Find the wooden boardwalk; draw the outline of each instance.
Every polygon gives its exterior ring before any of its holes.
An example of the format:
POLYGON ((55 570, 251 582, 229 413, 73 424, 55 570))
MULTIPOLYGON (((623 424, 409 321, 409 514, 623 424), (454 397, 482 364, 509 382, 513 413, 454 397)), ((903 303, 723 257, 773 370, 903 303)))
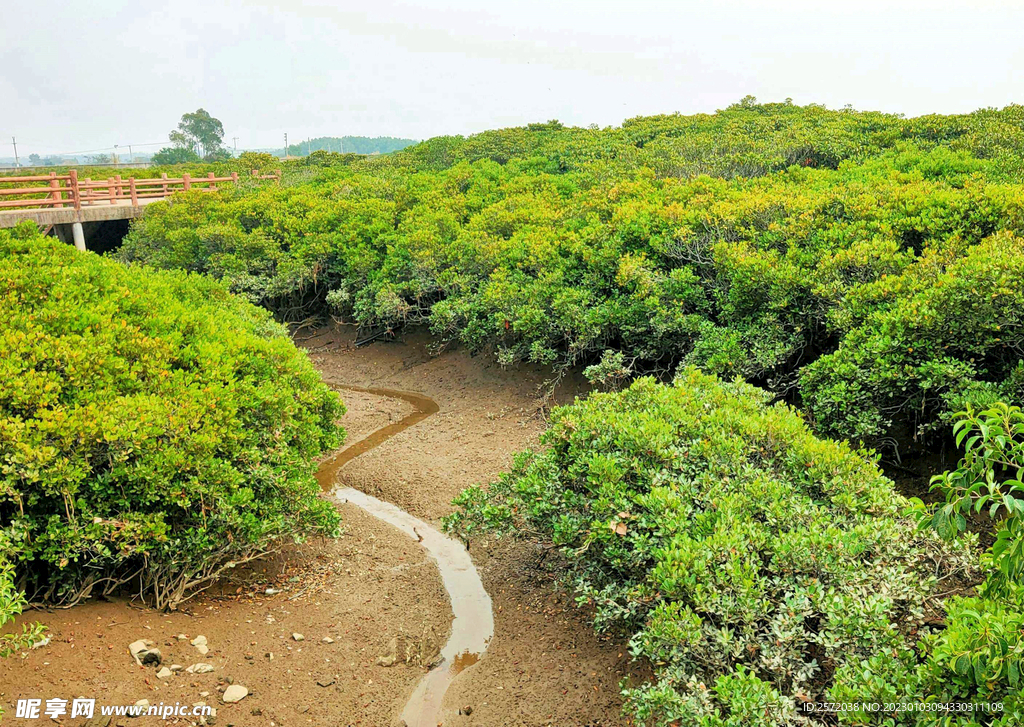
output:
MULTIPOLYGON (((186 173, 179 178, 170 178, 165 174, 155 178, 123 178, 119 175, 103 180, 80 178, 76 170, 72 169, 68 173, 14 177, 0 177, 0 228, 12 227, 25 220, 31 220, 42 227, 69 224, 73 226, 77 247, 82 223, 134 218, 141 215, 146 204, 165 199, 176 192, 193 190, 214 191, 221 185, 239 182, 239 174, 233 173, 229 176, 218 177, 211 173, 204 177, 192 177, 186 173)), ((280 181, 280 169, 273 174, 262 174, 252 171, 252 179, 280 181)))

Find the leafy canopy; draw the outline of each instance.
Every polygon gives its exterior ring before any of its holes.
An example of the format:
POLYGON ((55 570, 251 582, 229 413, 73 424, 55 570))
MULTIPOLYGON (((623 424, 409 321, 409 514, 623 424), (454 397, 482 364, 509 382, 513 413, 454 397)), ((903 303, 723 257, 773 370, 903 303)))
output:
POLYGON ((636 371, 670 371, 682 363, 728 377, 738 375, 801 404, 821 432, 876 444, 932 437, 966 402, 1019 401, 1024 392, 1021 266, 1024 231, 1024 107, 908 119, 897 115, 747 101, 714 114, 639 117, 607 129, 566 127, 556 122, 429 140, 382 158, 361 161, 319 151, 292 172, 285 186, 190 196, 152 207, 128 237, 121 259, 212 274, 252 300, 288 316, 327 312, 374 329, 426 323, 440 342, 490 353, 505 365, 527 360, 563 368, 620 352, 636 371))
POLYGON ((171 165, 200 162, 200 158, 199 154, 191 148, 183 147, 167 147, 160 150, 153 155, 152 160, 154 164, 161 165, 171 165))
POLYGON ((918 703, 970 705, 948 714, 906 711, 893 715, 881 715, 864 710, 849 712, 845 720, 852 725, 880 725, 906 727, 931 727, 936 724, 953 727, 1014 727, 1024 723, 1024 600, 1024 537, 1021 476, 1024 472, 1024 415, 1018 407, 999 402, 981 412, 970 408, 956 414, 954 428, 957 445, 963 447, 963 456, 957 467, 933 478, 933 486, 946 501, 928 508, 919 501, 915 502, 922 522, 949 539, 966 530, 968 518, 991 523, 996 531, 995 543, 981 556, 986 578, 975 594, 960 592, 945 601, 945 629, 925 636, 915 651, 878 653, 859 663, 845 664, 838 679, 844 686, 834 694, 837 701, 860 702, 902 702, 906 694, 918 703), (989 515, 986 521, 975 516, 983 511, 989 515))
POLYGON ((930 622, 929 598, 939 590, 938 583, 970 567, 970 555, 960 546, 946 546, 901 513, 908 504, 864 453, 814 436, 796 413, 784 405, 766 406, 767 392, 688 369, 670 386, 642 377, 621 393, 595 394, 552 412, 550 429, 542 436, 543 452, 519 454, 511 471, 486 489, 470 488, 455 501, 461 508, 444 524, 466 538, 484 531, 535 538, 557 547, 565 559, 565 577, 580 603, 591 607, 597 628, 624 631, 632 653, 654 665, 654 681, 626 689, 627 709, 640 724, 728 727, 806 724, 802 703, 832 701, 854 676, 843 669, 878 655, 907 652, 930 622))
POLYGON ((183 114, 176 130, 170 132, 169 136, 170 140, 175 147, 190 151, 202 158, 216 157, 221 150, 224 134, 224 130, 221 121, 211 116, 206 110, 199 108, 195 112, 183 114))
POLYGON ((266 312, 234 296, 210 277, 132 269, 41 236, 31 224, 0 233, 0 377, 5 383, 0 389, 0 557, 12 560, 32 600, 69 603, 127 582, 159 606, 174 606, 192 586, 207 581, 238 562, 269 550, 284 538, 333 533, 338 527, 338 513, 320 494, 313 473, 318 455, 340 443, 343 432, 335 423, 345 408, 280 326, 266 312))

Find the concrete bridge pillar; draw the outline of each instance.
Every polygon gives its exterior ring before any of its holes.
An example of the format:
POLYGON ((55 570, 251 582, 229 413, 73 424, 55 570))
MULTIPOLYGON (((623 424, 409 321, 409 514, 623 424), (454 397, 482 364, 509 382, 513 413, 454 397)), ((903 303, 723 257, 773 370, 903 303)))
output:
POLYGON ((82 223, 80 221, 76 221, 71 224, 73 241, 76 248, 80 251, 86 251, 86 246, 83 227, 82 223))

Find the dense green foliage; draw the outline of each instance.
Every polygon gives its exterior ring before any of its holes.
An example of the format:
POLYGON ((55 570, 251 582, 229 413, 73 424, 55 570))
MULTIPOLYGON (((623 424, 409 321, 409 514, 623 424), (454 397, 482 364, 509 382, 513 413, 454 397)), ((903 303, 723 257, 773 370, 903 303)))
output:
POLYGON ((964 454, 956 470, 934 477, 932 487, 944 493, 946 502, 934 512, 930 523, 938 532, 948 536, 964 530, 971 512, 985 512, 998 525, 995 542, 990 553, 991 574, 984 591, 1008 596, 1024 578, 1024 455, 1024 412, 1018 407, 999 402, 991 408, 977 414, 971 409, 960 413, 954 429, 958 445, 963 445, 964 454))
MULTIPOLYGON (((262 153, 246 152, 235 158, 210 161, 188 161, 196 158, 191 155, 186 154, 181 162, 175 161, 176 155, 166 162, 143 168, 139 167, 127 167, 103 166, 84 169, 74 166, 58 166, 48 171, 66 175, 69 169, 78 169, 80 179, 100 179, 105 180, 116 176, 142 178, 156 178, 166 173, 169 177, 177 178, 186 172, 194 177, 207 176, 211 171, 217 176, 227 176, 236 171, 244 184, 252 180, 247 179, 253 170, 265 173, 273 172, 290 164, 294 167, 299 166, 297 162, 283 163, 281 159, 262 153)), ((0 172, 0 186, 15 186, 11 183, 3 181, 8 177, 24 176, 24 172, 0 172)), ((18 183, 19 188, 26 185, 18 183)))
POLYGON ((504 365, 526 360, 563 366, 594 361, 606 350, 623 352, 637 370, 669 370, 681 363, 760 384, 801 405, 821 432, 876 443, 917 437, 969 403, 1020 399, 1024 384, 1021 364, 1021 239, 1024 235, 1024 107, 915 118, 779 104, 759 105, 748 99, 714 115, 644 117, 607 129, 565 128, 558 121, 461 137, 434 138, 383 158, 309 167, 281 187, 181 197, 171 204, 154 205, 132 231, 122 257, 158 266, 207 272, 285 317, 327 311, 373 328, 428 323, 440 341, 492 352, 504 365))
POLYGON ((172 165, 193 163, 197 163, 201 161, 200 155, 190 148, 180 147, 167 147, 161 149, 153 155, 152 160, 153 164, 158 165, 172 165))
POLYGON ((796 413, 784 405, 766 406, 768 393, 744 383, 727 384, 691 368, 682 372, 671 387, 642 377, 623 392, 594 395, 553 412, 541 453, 519 455, 511 472, 485 490, 471 487, 456 501, 462 508, 445 525, 466 537, 482 532, 514 533, 555 544, 566 558, 566 577, 581 601, 592 607, 597 627, 622 629, 631 636, 631 651, 654 664, 656 681, 626 690, 628 709, 641 723, 678 724, 690 727, 754 727, 803 724, 802 703, 828 701, 851 690, 860 673, 851 666, 880 655, 910 653, 919 632, 927 628, 938 581, 969 569, 971 558, 963 547, 946 547, 902 514, 908 504, 866 456, 846 445, 816 438, 796 413))
POLYGON ((320 150, 313 152, 302 159, 304 165, 310 167, 326 167, 347 166, 361 160, 363 156, 350 153, 342 153, 320 150))
POLYGON ((403 149, 417 143, 416 140, 391 137, 377 137, 346 136, 342 137, 319 137, 288 145, 287 156, 305 156, 318 151, 333 153, 356 154, 362 155, 387 154, 403 149))
POLYGON ((918 503, 923 520, 948 538, 964 530, 972 513, 986 512, 996 528, 995 542, 981 560, 988 576, 975 595, 956 595, 945 602, 946 629, 926 637, 915 652, 877 653, 867 660, 845 666, 837 679, 845 686, 834 695, 838 702, 899 702, 910 696, 939 703, 997 705, 971 714, 940 715, 908 712, 896 715, 869 714, 866 710, 852 712, 845 717, 853 725, 897 725, 911 727, 996 725, 1006 727, 1024 724, 1024 540, 1024 500, 1020 499, 1024 469, 1024 415, 1019 408, 1000 403, 978 414, 971 410, 958 413, 955 429, 957 443, 963 445, 964 455, 956 469, 934 477, 932 486, 945 495, 945 502, 929 509, 918 503))
POLYGON ((976 596, 967 591, 976 564, 961 542, 948 546, 913 525, 904 501, 863 452, 813 436, 811 431, 885 446, 944 432, 958 410, 1024 399, 1024 107, 917 118, 745 101, 713 115, 641 117, 609 129, 567 128, 556 122, 423 142, 383 159, 364 160, 322 152, 280 186, 213 196, 185 195, 152 209, 134 228, 121 256, 153 265, 210 273, 284 317, 328 311, 370 328, 427 323, 440 341, 492 353, 503 364, 530 361, 565 367, 585 363, 590 380, 613 389, 638 372, 683 370, 673 387, 641 379, 622 393, 597 395, 554 413, 544 453, 520 455, 512 472, 488 489, 469 489, 448 525, 468 537, 481 530, 533 536, 561 547, 572 586, 601 627, 628 632, 634 653, 654 665, 656 680, 627 689, 628 708, 640 722, 706 727, 802 724, 802 705, 821 701, 894 703, 999 702, 1004 710, 969 714, 854 710, 810 718, 856 725, 1018 725, 1024 594, 1017 586, 1024 550, 1010 476, 985 475, 999 445, 1016 452, 1017 422, 971 421, 964 464, 941 481, 949 500, 931 516, 943 535, 962 537, 965 509, 984 505, 1001 518, 993 551, 983 563, 993 574, 976 596), (807 424, 789 408, 765 404, 785 397, 805 413, 807 424), (936 591, 960 593, 943 608, 936 591), (760 384, 721 384, 716 375, 760 384))
POLYGON ((0 234, 0 488, 0 556, 15 561, 21 582, 32 597, 65 604, 92 592, 108 592, 125 581, 159 605, 173 605, 189 587, 273 546, 284 536, 334 532, 339 524, 336 510, 321 497, 313 473, 315 457, 341 440, 336 421, 345 409, 270 314, 234 296, 213 279, 181 273, 135 270, 44 238, 29 224, 0 234))
MULTIPOLYGON (((14 583, 15 571, 13 566, 6 556, 0 554, 0 629, 13 620, 24 608, 27 604, 24 595, 17 590, 14 583)), ((6 658, 19 649, 27 648, 39 638, 45 629, 39 624, 24 624, 20 630, 11 631, 0 635, 0 658, 6 658)), ((0 717, 4 711, 0 709, 0 717)))

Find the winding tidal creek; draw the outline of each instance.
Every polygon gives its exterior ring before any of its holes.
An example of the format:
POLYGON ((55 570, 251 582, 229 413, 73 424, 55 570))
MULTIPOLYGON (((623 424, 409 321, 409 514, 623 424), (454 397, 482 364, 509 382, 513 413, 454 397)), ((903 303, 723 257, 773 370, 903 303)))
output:
POLYGON ((404 400, 414 406, 414 411, 401 419, 377 430, 354 444, 341 450, 323 462, 316 473, 322 488, 341 500, 352 503, 378 519, 394 527, 419 543, 438 567, 454 615, 449 638, 440 654, 440 659, 419 682, 400 715, 408 727, 435 727, 440 720, 443 697, 456 675, 479 660, 493 635, 494 627, 491 599, 485 590, 468 552, 459 541, 447 537, 430 525, 395 506, 353 488, 336 486, 337 474, 344 465, 356 457, 367 452, 438 411, 438 404, 423 394, 386 389, 340 386, 336 388, 404 400))

